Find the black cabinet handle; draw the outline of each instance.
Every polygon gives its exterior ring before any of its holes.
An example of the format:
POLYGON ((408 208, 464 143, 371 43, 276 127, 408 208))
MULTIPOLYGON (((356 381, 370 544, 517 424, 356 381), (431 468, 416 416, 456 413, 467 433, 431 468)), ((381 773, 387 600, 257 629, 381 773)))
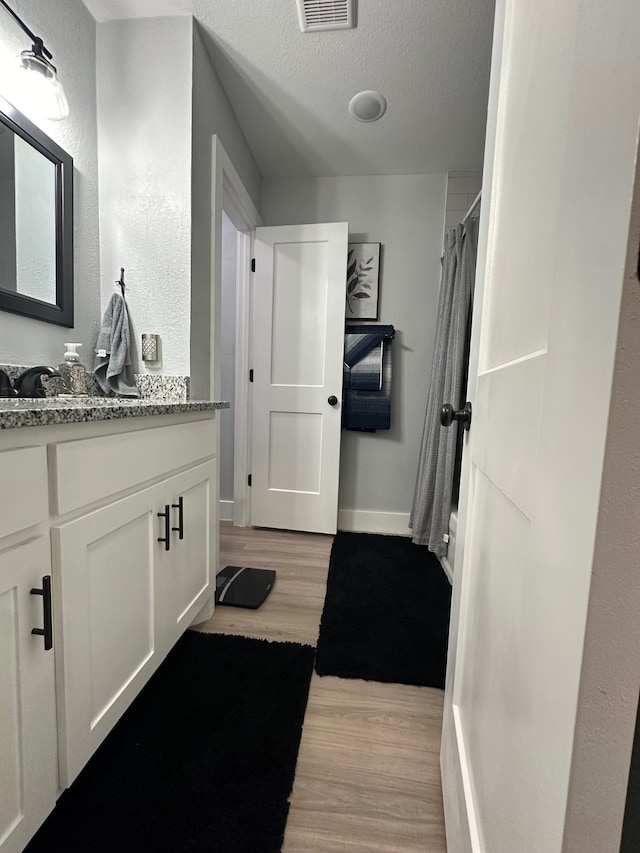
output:
POLYGON ((51 576, 43 576, 42 581, 42 588, 31 588, 30 594, 43 596, 43 614, 44 628, 33 628, 31 632, 34 635, 44 636, 44 650, 50 650, 53 645, 52 604, 51 587, 51 576))
POLYGON ((177 504, 172 504, 172 508, 177 508, 179 511, 179 516, 178 527, 172 527, 171 530, 179 532, 179 538, 181 541, 184 537, 184 506, 183 497, 179 495, 177 504))
POLYGON ((165 551, 170 551, 170 533, 171 529, 170 514, 170 505, 165 505, 165 512, 158 512, 157 515, 159 517, 164 517, 165 537, 158 537, 157 542, 165 542, 165 551))
POLYGON ((332 406, 333 406, 337 405, 338 401, 338 397, 334 395, 330 395, 332 396, 329 396, 327 402, 332 406))

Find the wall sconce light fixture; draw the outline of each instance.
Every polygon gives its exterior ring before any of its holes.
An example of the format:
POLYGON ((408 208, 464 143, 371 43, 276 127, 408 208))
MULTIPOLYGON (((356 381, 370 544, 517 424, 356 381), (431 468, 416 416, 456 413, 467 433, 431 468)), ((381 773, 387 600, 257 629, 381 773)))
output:
POLYGON ((32 41, 31 50, 23 50, 18 57, 19 66, 16 71, 14 82, 21 100, 34 106, 43 117, 54 120, 60 120, 68 117, 69 111, 67 99, 57 75, 57 71, 50 61, 53 55, 45 46, 42 39, 34 34, 4 0, 0 0, 0 5, 2 5, 32 41))

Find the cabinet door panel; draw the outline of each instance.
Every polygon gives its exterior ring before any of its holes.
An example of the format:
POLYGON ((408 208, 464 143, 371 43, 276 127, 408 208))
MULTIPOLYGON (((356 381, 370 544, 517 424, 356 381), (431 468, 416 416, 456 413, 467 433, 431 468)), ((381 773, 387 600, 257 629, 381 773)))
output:
POLYGON ((59 570, 60 597, 63 605, 61 625, 64 643, 62 662, 62 698, 64 709, 60 722, 61 738, 61 776, 65 786, 70 783, 160 663, 155 639, 156 621, 156 576, 165 558, 164 546, 157 542, 163 526, 156 512, 163 507, 163 485, 157 485, 52 530, 59 570))
POLYGON ((50 573, 50 556, 48 539, 39 536, 18 547, 0 552, 0 846, 2 853, 21 851, 40 824, 54 807, 58 788, 54 664, 53 650, 44 651, 43 637, 31 634, 32 628, 43 628, 42 596, 30 595, 30 588, 42 588, 42 576, 50 573))
POLYGON ((154 650, 154 623, 153 600, 154 595, 153 558, 154 543, 150 549, 150 538, 155 521, 152 510, 143 513, 87 545, 85 570, 88 584, 88 610, 90 623, 89 670, 91 682, 91 728, 95 727, 126 687, 151 657, 154 650))
MULTIPOLYGON (((167 501, 175 505, 181 497, 183 504, 183 538, 174 530, 171 545, 171 558, 169 572, 163 583, 165 608, 164 615, 167 631, 166 640, 170 647, 189 625, 211 594, 212 557, 215 532, 215 482, 216 472, 215 461, 198 466, 184 473, 171 478, 167 483, 167 501)), ((179 527, 179 510, 173 506, 172 527, 179 527)))

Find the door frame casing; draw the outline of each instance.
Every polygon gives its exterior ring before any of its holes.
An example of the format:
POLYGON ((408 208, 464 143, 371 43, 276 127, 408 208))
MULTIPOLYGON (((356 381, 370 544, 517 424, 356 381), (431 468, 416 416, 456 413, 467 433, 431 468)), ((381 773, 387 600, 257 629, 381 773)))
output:
MULTIPOLYGON (((250 285, 251 281, 250 262, 255 227, 262 225, 262 219, 232 162, 218 136, 214 134, 212 140, 212 274, 211 327, 213 340, 210 352, 210 382, 209 395, 212 400, 221 399, 221 367, 220 360, 222 277, 222 217, 223 209, 239 233, 238 244, 236 294, 235 391, 234 433, 234 526, 248 526, 250 517, 249 494, 247 480, 250 462, 249 429, 250 415, 249 380, 250 329, 250 285)), ((219 456, 219 429, 217 452, 219 456)), ((219 492, 215 498, 219 503, 219 492)))

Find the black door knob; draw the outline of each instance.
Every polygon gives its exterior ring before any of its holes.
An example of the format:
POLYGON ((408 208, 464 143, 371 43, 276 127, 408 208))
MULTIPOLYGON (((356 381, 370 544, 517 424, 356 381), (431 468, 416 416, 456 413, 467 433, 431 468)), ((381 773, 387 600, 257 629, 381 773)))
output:
POLYGON ((463 409, 456 411, 451 404, 443 404, 440 415, 440 421, 442 425, 448 427, 455 421, 461 423, 467 432, 470 428, 472 417, 472 407, 470 402, 466 402, 463 409))
POLYGON ((338 402, 338 398, 334 395, 332 395, 328 397, 328 402, 331 406, 335 406, 338 402))

